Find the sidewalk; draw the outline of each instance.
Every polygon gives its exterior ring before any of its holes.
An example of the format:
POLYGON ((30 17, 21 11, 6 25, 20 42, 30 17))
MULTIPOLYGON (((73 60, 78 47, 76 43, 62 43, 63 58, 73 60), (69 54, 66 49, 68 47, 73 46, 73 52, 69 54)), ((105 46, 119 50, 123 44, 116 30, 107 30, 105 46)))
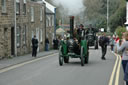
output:
MULTIPOLYGON (((0 69, 2 69, 13 65, 25 62, 31 60, 35 59, 36 58, 31 56, 33 55, 29 54, 27 55, 15 57, 11 59, 6 59, 0 60, 0 69)), ((37 54, 37 58, 41 57, 52 54, 59 52, 56 50, 50 50, 52 51, 47 51, 41 52, 37 54)))

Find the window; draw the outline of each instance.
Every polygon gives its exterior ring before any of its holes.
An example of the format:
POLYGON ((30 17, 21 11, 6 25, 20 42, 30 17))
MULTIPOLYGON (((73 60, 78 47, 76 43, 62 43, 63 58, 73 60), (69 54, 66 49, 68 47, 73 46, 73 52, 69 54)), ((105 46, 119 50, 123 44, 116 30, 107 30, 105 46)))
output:
POLYGON ((49 22, 49 26, 51 26, 51 16, 48 17, 49 22))
POLYGON ((34 9, 35 8, 31 7, 31 22, 34 22, 34 9))
POLYGON ((20 4, 19 0, 16 0, 16 14, 20 14, 20 4))
POLYGON ((20 31, 21 33, 21 31, 20 27, 17 27, 17 46, 19 47, 20 46, 21 36, 20 31))
POLYGON ((40 21, 42 21, 43 16, 42 18, 43 14, 42 11, 43 13, 42 8, 40 8, 40 21))
POLYGON ((51 26, 54 26, 54 16, 52 14, 51 19, 51 26))
POLYGON ((52 26, 54 26, 54 16, 52 16, 52 26))
POLYGON ((50 26, 49 25, 49 21, 47 16, 46 18, 46 27, 50 26))
POLYGON ((26 0, 22 0, 24 1, 25 4, 26 2, 26 0))
POLYGON ((46 21, 46 26, 49 27, 51 25, 50 20, 50 16, 47 16, 46 21))
POLYGON ((2 6, 2 13, 6 13, 6 0, 2 0, 1 2, 2 6))
POLYGON ((40 42, 43 42, 42 35, 43 37, 42 33, 42 29, 40 29, 40 42))
POLYGON ((50 19, 51 21, 50 22, 52 27, 52 15, 50 19))
POLYGON ((4 39, 7 39, 7 32, 8 28, 4 28, 4 39))
POLYGON ((32 39, 34 36, 34 31, 32 31, 32 39))
POLYGON ((23 44, 26 44, 26 24, 23 30, 23 44))
POLYGON ((24 0, 23 7, 23 14, 26 15, 26 0, 24 0))

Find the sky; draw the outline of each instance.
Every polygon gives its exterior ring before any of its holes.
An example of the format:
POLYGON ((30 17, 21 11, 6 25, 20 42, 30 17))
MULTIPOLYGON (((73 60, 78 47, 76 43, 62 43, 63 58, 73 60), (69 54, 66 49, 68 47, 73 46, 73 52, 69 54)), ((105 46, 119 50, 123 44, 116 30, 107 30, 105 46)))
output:
POLYGON ((56 4, 60 4, 68 11, 68 15, 73 15, 78 14, 82 11, 84 10, 84 6, 82 1, 84 0, 51 0, 56 4))

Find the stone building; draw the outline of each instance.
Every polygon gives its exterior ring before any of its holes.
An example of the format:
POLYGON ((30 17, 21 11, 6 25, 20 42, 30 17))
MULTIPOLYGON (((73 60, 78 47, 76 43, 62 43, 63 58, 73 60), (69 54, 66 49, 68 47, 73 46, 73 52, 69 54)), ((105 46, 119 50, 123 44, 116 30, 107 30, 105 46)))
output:
POLYGON ((46 9, 46 34, 47 32, 46 36, 49 40, 50 44, 50 48, 54 47, 52 45, 52 44, 54 37, 54 13, 52 13, 47 7, 46 9))
POLYGON ((1 4, 0 2, 0 58, 3 58, 5 55, 6 57, 9 56, 14 55, 14 0, 0 0, 1 4))
POLYGON ((28 34, 29 25, 28 24, 28 16, 29 16, 27 11, 28 9, 28 1, 24 0, 16 0, 16 41, 17 53, 18 57, 20 55, 22 55, 29 52, 28 47, 29 46, 28 39, 29 39, 28 34))
POLYGON ((49 3, 44 0, 44 2, 46 5, 46 36, 49 40, 50 44, 50 48, 53 48, 53 44, 52 46, 53 42, 54 37, 55 39, 56 33, 55 35, 56 25, 56 7, 55 7, 49 3))
POLYGON ((45 4, 41 3, 39 3, 29 0, 17 0, 14 2, 15 0, 0 0, 0 2, 3 2, 0 5, 0 58, 1 58, 13 55, 23 55, 31 52, 31 40, 34 34, 35 35, 36 35, 39 41, 39 47, 38 51, 43 51, 44 49, 45 27, 45 4), (16 5, 16 9, 15 11, 15 7, 16 5), (16 30, 15 28, 16 26, 16 30))
MULTIPOLYGON (((38 52, 41 51, 43 51, 45 46, 45 15, 46 17, 45 12, 45 4, 43 3, 34 2, 30 2, 28 5, 29 7, 29 11, 28 15, 32 17, 29 17, 29 24, 27 25, 31 26, 29 28, 29 36, 31 39, 29 39, 29 43, 31 43, 31 40, 33 36, 36 35, 37 38, 39 42, 38 52)), ((31 45, 30 47, 31 44, 29 44, 29 48, 31 48, 31 45)))
POLYGON ((41 51, 45 50, 44 49, 44 42, 45 36, 44 38, 45 32, 44 34, 45 30, 45 12, 44 7, 45 9, 45 4, 41 3, 39 3, 32 1, 26 0, 28 1, 22 0, 20 0, 20 5, 19 9, 20 7, 19 13, 21 14, 17 14, 17 48, 18 46, 17 50, 17 54, 20 55, 22 55, 28 53, 32 52, 31 51, 31 40, 34 35, 36 35, 39 42, 39 47, 38 52, 41 51))

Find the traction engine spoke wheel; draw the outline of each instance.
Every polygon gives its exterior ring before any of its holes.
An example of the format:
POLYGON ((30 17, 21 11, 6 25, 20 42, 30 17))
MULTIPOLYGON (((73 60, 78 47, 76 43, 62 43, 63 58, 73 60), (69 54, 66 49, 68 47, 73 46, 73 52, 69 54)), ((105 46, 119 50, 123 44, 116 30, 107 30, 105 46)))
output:
POLYGON ((89 60, 89 52, 87 52, 87 54, 85 58, 85 64, 88 64, 89 60))
POLYGON ((62 50, 62 46, 60 46, 59 49, 59 65, 62 66, 63 65, 63 61, 62 50))
POLYGON ((81 48, 81 55, 80 53, 81 57, 81 66, 84 66, 85 62, 84 63, 85 60, 83 59, 85 59, 83 55, 83 45, 81 48))

